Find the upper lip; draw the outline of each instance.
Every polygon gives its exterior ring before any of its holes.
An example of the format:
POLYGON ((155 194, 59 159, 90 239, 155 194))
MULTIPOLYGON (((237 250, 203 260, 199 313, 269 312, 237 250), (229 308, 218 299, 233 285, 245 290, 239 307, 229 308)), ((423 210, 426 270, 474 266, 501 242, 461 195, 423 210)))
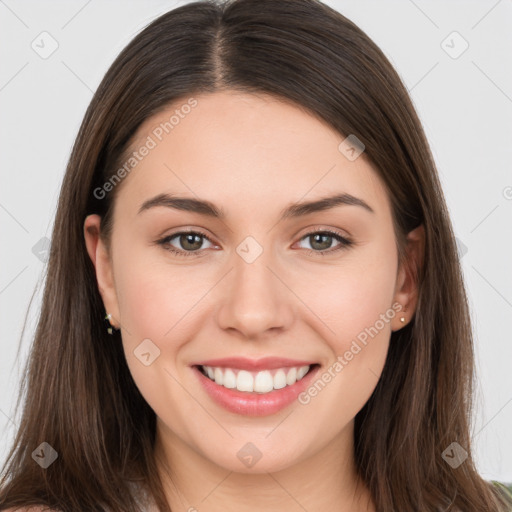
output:
POLYGON ((266 370, 289 367, 300 367, 315 364, 314 362, 308 361, 303 361, 279 357, 266 357, 258 359, 251 359, 240 357, 231 357, 227 358, 206 360, 195 363, 191 366, 199 366, 222 367, 239 369, 251 371, 259 371, 266 370))

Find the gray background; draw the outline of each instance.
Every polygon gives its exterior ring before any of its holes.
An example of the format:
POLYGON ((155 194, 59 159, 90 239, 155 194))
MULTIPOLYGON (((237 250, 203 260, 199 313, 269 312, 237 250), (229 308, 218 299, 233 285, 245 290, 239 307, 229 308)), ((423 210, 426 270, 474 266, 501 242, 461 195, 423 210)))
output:
MULTIPOLYGON (((473 435, 477 466, 484 478, 512 482, 512 346, 510 335, 512 324, 512 58, 512 4, 511 0, 451 1, 357 1, 333 0, 325 2, 355 22, 380 46, 403 78, 423 123, 436 160, 458 241, 471 305, 476 341, 478 380, 473 435)), ((29 349, 39 310, 45 267, 45 237, 50 237, 58 193, 71 146, 91 96, 112 61, 133 36, 158 15, 186 1, 28 1, 0 0, 0 174, 0 225, 1 231, 0 258, 0 461, 4 459, 19 419, 13 415, 21 368, 29 349), (22 328, 32 294, 37 287, 23 337, 22 328), (59 47, 47 57, 53 43, 59 47), (15 358, 21 342, 20 357, 15 358)))

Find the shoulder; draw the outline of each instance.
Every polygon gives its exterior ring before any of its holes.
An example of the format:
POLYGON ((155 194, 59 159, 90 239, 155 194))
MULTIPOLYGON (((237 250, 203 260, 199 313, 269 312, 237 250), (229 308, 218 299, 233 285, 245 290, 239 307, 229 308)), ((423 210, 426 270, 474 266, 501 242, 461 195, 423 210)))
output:
MULTIPOLYGON (((507 507, 512 507, 512 483, 503 483, 495 480, 491 480, 491 482, 497 489, 501 495, 502 500, 507 503, 507 507)), ((512 508, 507 508, 507 510, 512 510, 512 508)))
POLYGON ((512 483, 503 483, 498 481, 492 480, 491 479, 491 483, 505 494, 510 497, 512 497, 512 483))

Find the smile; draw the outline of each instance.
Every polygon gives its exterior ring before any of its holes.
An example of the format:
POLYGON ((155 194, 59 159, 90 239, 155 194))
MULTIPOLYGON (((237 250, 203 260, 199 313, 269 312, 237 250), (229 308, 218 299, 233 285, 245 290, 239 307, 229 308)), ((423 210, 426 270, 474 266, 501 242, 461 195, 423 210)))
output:
POLYGON ((297 401, 299 394, 305 390, 311 383, 320 369, 320 364, 308 361, 300 361, 283 358, 268 357, 260 360, 252 360, 244 358, 231 358, 219 359, 197 362, 191 366, 206 396, 219 406, 233 414, 250 416, 266 416, 277 413, 297 401))
POLYGON ((206 366, 201 365, 200 368, 204 375, 219 385, 229 389, 236 389, 242 392, 248 392, 267 393, 290 386, 301 380, 307 374, 311 367, 309 364, 301 367, 281 368, 256 372, 238 369, 206 366))

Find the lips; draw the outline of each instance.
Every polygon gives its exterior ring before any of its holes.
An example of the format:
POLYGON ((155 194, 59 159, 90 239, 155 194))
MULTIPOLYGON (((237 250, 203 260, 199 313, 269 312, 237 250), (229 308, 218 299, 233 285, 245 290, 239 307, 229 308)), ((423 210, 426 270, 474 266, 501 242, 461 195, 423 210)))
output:
POLYGON ((300 393, 309 386, 313 378, 318 372, 320 365, 312 361, 296 360, 281 358, 269 357, 257 360, 252 360, 245 358, 227 358, 201 361, 191 366, 199 380, 204 390, 214 402, 230 412, 251 416, 264 416, 276 413, 294 402, 300 393))

